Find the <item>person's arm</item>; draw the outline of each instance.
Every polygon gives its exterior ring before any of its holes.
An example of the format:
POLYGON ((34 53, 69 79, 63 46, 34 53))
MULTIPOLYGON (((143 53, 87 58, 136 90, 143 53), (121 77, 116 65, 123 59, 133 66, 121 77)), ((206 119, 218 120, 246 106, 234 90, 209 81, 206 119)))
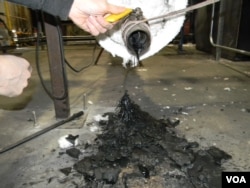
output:
POLYGON ((60 17, 60 19, 65 20, 67 20, 69 12, 73 3, 73 0, 7 0, 10 2, 26 6, 29 8, 36 10, 41 10, 50 14, 60 17))
POLYGON ((79 27, 95 36, 99 35, 101 33, 105 33, 109 29, 113 28, 113 24, 109 23, 105 20, 105 16, 109 14, 117 14, 121 13, 125 11, 125 7, 116 6, 109 3, 105 0, 8 0, 8 1, 26 6, 33 9, 41 10, 55 16, 61 17, 59 18, 66 21, 68 17, 79 27))

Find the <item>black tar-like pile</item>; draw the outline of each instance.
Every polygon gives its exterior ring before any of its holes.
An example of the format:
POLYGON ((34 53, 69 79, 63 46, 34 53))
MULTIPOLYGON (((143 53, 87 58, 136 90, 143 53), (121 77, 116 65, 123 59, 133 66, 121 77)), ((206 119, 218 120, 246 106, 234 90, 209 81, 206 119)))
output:
POLYGON ((93 145, 87 146, 98 148, 94 155, 85 157, 74 165, 74 169, 79 173, 83 175, 86 183, 85 187, 92 188, 139 188, 143 187, 154 188, 165 188, 169 187, 174 188, 217 188, 221 187, 221 175, 222 169, 220 164, 224 161, 232 157, 216 147, 212 147, 207 150, 200 150, 198 143, 194 142, 190 143, 185 139, 177 136, 172 125, 162 120, 156 120, 149 114, 141 110, 139 106, 130 99, 126 92, 118 106, 116 112, 112 113, 104 114, 109 116, 109 120, 99 122, 102 129, 102 134, 98 135, 93 145))

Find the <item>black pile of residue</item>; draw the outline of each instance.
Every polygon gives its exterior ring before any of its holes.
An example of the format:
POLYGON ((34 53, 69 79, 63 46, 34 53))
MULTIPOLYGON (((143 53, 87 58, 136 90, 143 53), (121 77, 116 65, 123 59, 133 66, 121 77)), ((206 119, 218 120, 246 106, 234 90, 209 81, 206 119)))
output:
POLYGON ((94 155, 85 157, 73 166, 76 171, 84 176, 86 188, 139 188, 143 187, 148 188, 221 188, 221 174, 222 170, 221 163, 232 157, 216 147, 212 147, 207 150, 200 150, 197 142, 189 142, 185 139, 177 136, 171 123, 155 119, 146 112, 142 111, 139 106, 130 99, 126 92, 120 101, 116 112, 104 114, 109 116, 109 120, 99 122, 102 129, 102 134, 98 135, 94 144, 87 147, 93 147, 98 148, 94 155))

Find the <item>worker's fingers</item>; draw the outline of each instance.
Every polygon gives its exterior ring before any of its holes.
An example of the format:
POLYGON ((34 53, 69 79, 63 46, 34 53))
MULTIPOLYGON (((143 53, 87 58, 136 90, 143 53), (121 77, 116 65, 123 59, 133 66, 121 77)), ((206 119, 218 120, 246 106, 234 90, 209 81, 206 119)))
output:
POLYGON ((106 28, 100 24, 97 20, 97 17, 93 16, 89 16, 88 20, 87 18, 87 22, 88 28, 89 28, 92 35, 96 36, 100 34, 101 33, 105 33, 107 30, 107 28, 106 28))
POLYGON ((20 66, 23 66, 25 71, 26 69, 28 74, 28 71, 31 75, 32 69, 32 68, 30 64, 27 60, 23 58, 20 58, 18 59, 20 66))
POLYGON ((99 24, 104 28, 108 29, 108 30, 112 29, 113 26, 114 25, 106 21, 104 17, 102 16, 97 16, 96 19, 99 24))
POLYGON ((90 30, 87 23, 87 19, 84 24, 81 24, 77 26, 79 27, 85 31, 90 33, 90 30))
POLYGON ((99 32, 96 28, 92 23, 90 20, 90 18, 86 20, 86 23, 89 29, 89 32, 94 36, 100 35, 99 34, 99 32))

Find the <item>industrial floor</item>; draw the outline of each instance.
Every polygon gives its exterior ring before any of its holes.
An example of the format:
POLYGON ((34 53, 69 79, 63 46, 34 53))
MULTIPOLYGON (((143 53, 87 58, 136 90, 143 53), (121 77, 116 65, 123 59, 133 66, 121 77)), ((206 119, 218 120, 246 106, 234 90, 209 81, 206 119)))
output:
MULTIPOLYGON (((224 163, 223 167, 228 171, 250 171, 250 61, 240 62, 234 62, 222 59, 217 63, 212 55, 197 51, 193 45, 185 45, 183 54, 178 53, 176 46, 169 45, 158 53, 142 62, 143 66, 131 69, 126 69, 122 66, 120 58, 114 57, 104 51, 97 65, 91 65, 78 74, 66 67, 68 80, 71 115, 82 110, 85 112, 84 116, 63 125, 12 149, 0 154, 0 188, 10 188, 33 187, 38 188, 75 187, 81 181, 80 177, 67 177, 58 170, 73 165, 77 160, 63 153, 58 144, 58 139, 66 134, 79 135, 80 144, 90 143, 94 140, 98 127, 92 126, 91 122, 94 121, 94 116, 114 109, 126 90, 133 101, 139 105, 142 109, 158 119, 163 118, 179 119, 180 123, 176 128, 179 135, 184 137, 189 141, 195 141, 199 143, 201 148, 215 146, 231 155, 232 159, 224 163)), ((32 64, 33 70, 32 77, 29 81, 29 85, 24 91, 22 95, 14 98, 0 97, 0 149, 8 146, 59 121, 55 116, 53 101, 48 96, 41 85, 35 64, 35 47, 23 47, 15 50, 10 53, 24 57, 32 64)), ((65 45, 65 55, 70 64, 79 69, 91 63, 94 45, 65 45)), ((50 83, 49 70, 46 50, 40 50, 40 56, 41 72, 46 86, 50 89, 50 83)))

